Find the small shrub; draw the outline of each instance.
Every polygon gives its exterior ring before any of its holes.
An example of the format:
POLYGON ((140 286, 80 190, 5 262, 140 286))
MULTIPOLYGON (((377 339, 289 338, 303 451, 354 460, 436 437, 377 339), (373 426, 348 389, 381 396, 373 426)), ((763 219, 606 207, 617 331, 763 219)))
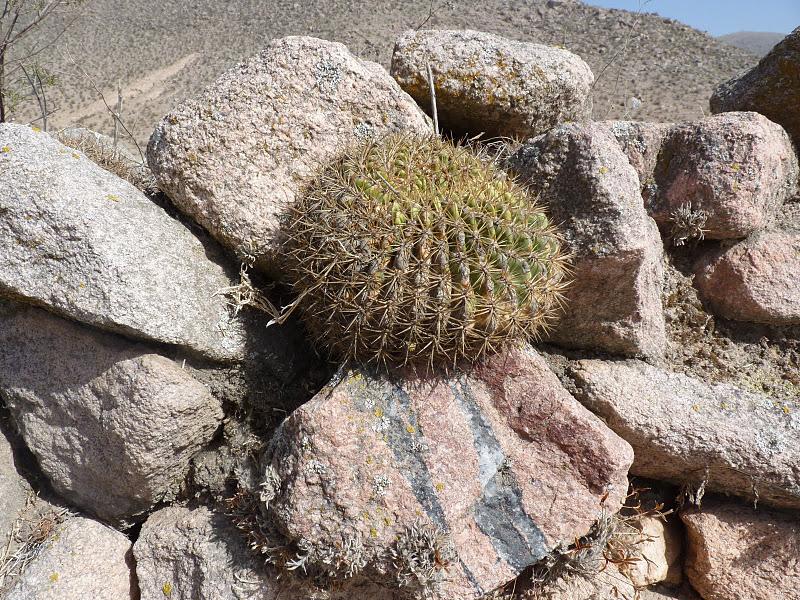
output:
POLYGON ((457 560, 457 554, 449 536, 431 524, 420 521, 409 526, 398 538, 390 553, 395 570, 396 584, 406 596, 416 599, 423 599, 437 596, 442 584, 446 580, 447 568, 457 560))
POLYGON ((672 225, 670 236, 675 246, 680 246, 691 240, 701 241, 704 237, 706 231, 704 227, 707 221, 708 216, 706 212, 702 210, 693 210, 690 204, 684 204, 670 214, 672 225))

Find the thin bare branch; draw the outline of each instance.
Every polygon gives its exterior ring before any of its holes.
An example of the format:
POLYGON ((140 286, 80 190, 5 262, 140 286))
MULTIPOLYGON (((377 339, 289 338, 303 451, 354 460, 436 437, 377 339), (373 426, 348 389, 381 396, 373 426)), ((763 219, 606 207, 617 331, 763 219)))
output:
MULTIPOLYGON (((13 30, 13 24, 15 24, 20 14, 20 12, 15 13, 15 18, 9 31, 9 36, 7 40, 7 44, 14 44, 31 31, 37 27, 60 6, 66 4, 65 0, 54 0, 42 10, 37 12, 37 16, 29 23, 12 36, 13 30)), ((20 4, 24 7, 24 2, 20 4)))
POLYGON ((146 165, 146 158, 142 149, 133 134, 108 103, 103 93, 95 81, 86 71, 83 67, 81 67, 68 51, 65 55, 71 63, 76 67, 87 80, 98 95, 103 103, 106 109, 128 136, 135 146, 139 154, 142 163, 146 165))

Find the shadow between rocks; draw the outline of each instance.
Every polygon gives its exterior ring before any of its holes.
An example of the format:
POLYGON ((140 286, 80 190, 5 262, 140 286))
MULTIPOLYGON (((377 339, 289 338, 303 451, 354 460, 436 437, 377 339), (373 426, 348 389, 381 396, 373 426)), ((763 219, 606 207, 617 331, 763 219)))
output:
MULTIPOLYGON (((253 489, 259 485, 258 457, 281 422, 297 408, 312 398, 331 379, 337 367, 314 347, 302 324, 296 316, 281 324, 268 325, 271 317, 246 305, 238 314, 245 331, 245 359, 237 364, 223 365, 185 355, 178 348, 172 351, 170 358, 181 364, 221 402, 225 416, 221 429, 208 448, 194 458, 183 498, 219 506, 221 501, 234 495, 239 488, 253 489)), ((249 272, 253 286, 268 297, 275 306, 285 306, 292 301, 288 289, 255 272, 249 272)), ((238 280, 237 260, 207 237, 204 243, 212 260, 224 265, 234 281, 238 280)))
POLYGON ((32 491, 39 497, 51 504, 59 506, 68 506, 67 502, 54 491, 47 478, 42 472, 36 458, 28 448, 19 432, 12 416, 0 393, 0 436, 5 436, 11 447, 13 456, 14 466, 17 472, 30 486, 32 491))

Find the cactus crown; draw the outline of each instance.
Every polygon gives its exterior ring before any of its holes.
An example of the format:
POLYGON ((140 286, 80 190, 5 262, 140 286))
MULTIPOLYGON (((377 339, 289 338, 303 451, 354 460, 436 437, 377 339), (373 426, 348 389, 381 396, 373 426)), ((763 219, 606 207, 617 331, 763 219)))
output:
POLYGON ((388 365, 425 362, 429 365, 478 359, 484 352, 498 349, 511 340, 532 338, 553 318, 561 304, 566 268, 560 239, 532 198, 487 157, 437 137, 395 134, 353 150, 326 168, 292 209, 287 225, 286 265, 300 299, 300 309, 312 335, 338 357, 388 365))

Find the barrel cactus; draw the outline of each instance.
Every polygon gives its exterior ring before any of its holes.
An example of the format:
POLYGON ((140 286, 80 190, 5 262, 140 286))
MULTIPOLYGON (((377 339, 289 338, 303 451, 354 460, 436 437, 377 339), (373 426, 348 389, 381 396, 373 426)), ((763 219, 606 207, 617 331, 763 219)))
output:
POLYGON ((298 297, 299 308, 311 334, 336 357, 389 366, 411 363, 454 364, 462 359, 473 360, 514 340, 532 338, 550 323, 560 307, 567 272, 562 243, 541 207, 491 159, 466 146, 458 146, 438 137, 395 134, 350 151, 325 169, 291 210, 286 227, 286 269, 298 297))

